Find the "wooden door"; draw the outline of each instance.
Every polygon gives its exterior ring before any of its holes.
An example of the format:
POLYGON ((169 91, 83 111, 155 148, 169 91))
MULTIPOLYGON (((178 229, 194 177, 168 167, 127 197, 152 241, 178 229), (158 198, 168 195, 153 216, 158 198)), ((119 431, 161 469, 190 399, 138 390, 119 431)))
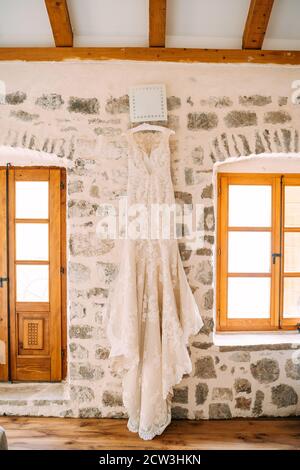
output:
MULTIPOLYGON (((5 381, 9 380, 9 374, 8 333, 8 308, 7 304, 8 300, 8 281, 3 281, 0 285, 0 381, 5 381)), ((0 278, 7 278, 7 256, 6 245, 7 247, 6 238, 7 227, 6 204, 6 169, 0 169, 0 278)))
POLYGON ((61 278, 61 171, 57 169, 10 169, 9 174, 9 261, 10 339, 11 379, 18 381, 59 381, 62 377, 62 345, 61 278))

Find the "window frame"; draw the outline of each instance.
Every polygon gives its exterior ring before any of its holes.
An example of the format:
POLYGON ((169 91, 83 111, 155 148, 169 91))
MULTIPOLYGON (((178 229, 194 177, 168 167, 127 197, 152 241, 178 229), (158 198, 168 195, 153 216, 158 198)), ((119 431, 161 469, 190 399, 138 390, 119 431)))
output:
POLYGON ((1 276, 8 272, 9 282, 5 284, 1 290, 0 295, 7 307, 3 315, 5 317, 3 333, 6 345, 6 364, 0 367, 0 380, 26 381, 58 382, 66 378, 67 368, 67 290, 66 267, 66 169, 52 166, 34 167, 24 167, 12 166, 8 168, 0 167, 0 174, 5 184, 9 184, 7 190, 2 188, 1 193, 0 215, 8 221, 8 230, 1 230, 0 241, 3 252, 0 258, 1 264, 1 276), (17 181, 48 181, 49 185, 49 211, 47 219, 17 219, 15 211, 15 193, 17 181), (17 223, 47 223, 49 232, 49 256, 48 261, 16 260, 16 237, 15 232, 17 223), (49 302, 17 302, 16 295, 16 265, 26 265, 41 264, 49 266, 49 302), (23 321, 29 321, 26 316, 37 321, 43 322, 44 347, 45 353, 26 352, 23 348, 23 321), (49 336, 47 333, 49 327, 49 336))
POLYGON ((300 174, 258 173, 218 173, 217 178, 217 217, 216 280, 216 314, 217 319, 216 326, 217 331, 262 331, 295 330, 300 318, 283 318, 284 251, 284 231, 298 231, 284 228, 284 192, 285 185, 300 185, 300 174), (271 253, 281 253, 280 258, 275 258, 275 264, 270 259, 270 274, 263 273, 228 273, 228 232, 233 231, 246 231, 271 231, 271 253), (271 227, 228 227, 228 214, 229 210, 228 197, 228 191, 229 185, 272 185, 272 218, 271 227), (227 277, 244 277, 270 277, 271 281, 270 298, 270 318, 266 319, 253 318, 243 319, 230 319, 227 314, 228 290, 227 277))
POLYGON ((281 269, 280 302, 280 321, 281 329, 290 330, 297 329, 297 323, 300 323, 300 317, 288 318, 283 318, 283 308, 284 300, 283 296, 284 288, 284 278, 289 277, 291 278, 296 277, 300 278, 300 272, 290 273, 284 273, 284 234, 287 233, 297 232, 300 233, 300 227, 294 228, 289 228, 285 227, 285 186, 300 186, 300 174, 282 174, 282 181, 281 204, 282 208, 281 239, 281 269))

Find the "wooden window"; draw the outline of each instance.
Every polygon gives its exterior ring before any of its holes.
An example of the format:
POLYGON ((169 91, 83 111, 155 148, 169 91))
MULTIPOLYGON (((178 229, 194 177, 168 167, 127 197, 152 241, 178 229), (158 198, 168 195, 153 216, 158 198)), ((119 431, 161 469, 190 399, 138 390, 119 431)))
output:
POLYGON ((0 365, 0 380, 31 381, 60 381, 66 374, 65 352, 66 348, 66 328, 65 229, 65 170, 54 168, 10 168, 0 170, 0 275, 9 280, 0 283, 0 302, 1 308, 0 339, 5 345, 5 363, 0 365))
POLYGON ((218 174, 218 221, 217 270, 217 330, 222 331, 250 331, 288 329, 296 329, 300 321, 300 175, 256 174, 218 174))

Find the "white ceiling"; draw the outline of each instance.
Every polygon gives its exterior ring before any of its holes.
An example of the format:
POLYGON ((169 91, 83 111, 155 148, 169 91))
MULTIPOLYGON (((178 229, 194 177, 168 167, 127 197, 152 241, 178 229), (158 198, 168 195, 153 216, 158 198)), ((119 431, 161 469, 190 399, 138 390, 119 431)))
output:
POLYGON ((75 46, 96 46, 100 45, 115 46, 129 45, 134 46, 148 46, 148 0, 68 0, 69 13, 73 30, 75 46))
MULTIPOLYGON (((166 47, 240 48, 250 0, 167 0, 167 20, 166 47)), ((68 0, 68 5, 74 36, 74 46, 148 46, 148 0, 68 0)), ((44 0, 0 0, 0 46, 6 47, 29 46, 54 46, 53 37, 46 10, 44 0)), ((300 29, 299 25, 300 11, 300 0, 275 0, 263 48, 268 49, 281 49, 300 50, 300 29)))
POLYGON ((36 0, 0 0, 0 45, 4 47, 7 46, 54 46, 52 31, 50 26, 44 1, 36 0))
POLYGON ((268 26, 268 28, 265 36, 264 47, 268 49, 281 49, 300 50, 300 0, 275 0, 268 26))
POLYGON ((240 48, 242 43, 242 38, 244 26, 249 8, 250 0, 167 0, 167 46, 172 47, 236 48, 240 48))

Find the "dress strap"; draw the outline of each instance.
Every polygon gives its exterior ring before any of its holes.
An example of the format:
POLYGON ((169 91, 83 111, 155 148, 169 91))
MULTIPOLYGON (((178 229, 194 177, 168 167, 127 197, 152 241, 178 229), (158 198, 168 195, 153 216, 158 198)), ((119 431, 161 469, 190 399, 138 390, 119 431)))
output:
POLYGON ((164 128, 165 130, 163 131, 163 135, 164 134, 168 137, 171 135, 175 134, 175 131, 169 128, 164 128))
MULTIPOLYGON (((163 143, 164 141, 166 145, 169 145, 169 139, 170 135, 175 134, 175 131, 169 128, 162 126, 152 126, 152 130, 156 132, 161 135, 161 139, 163 143)), ((133 132, 134 127, 124 132, 122 135, 126 137, 128 143, 132 150, 138 146, 138 145, 135 138, 134 139, 135 132, 133 132)), ((141 129, 140 131, 136 131, 136 133, 140 132, 143 130, 141 129)), ((151 129, 144 129, 147 130, 151 130, 151 129)))
POLYGON ((163 126, 146 124, 141 124, 141 125, 128 129, 124 134, 132 135, 135 133, 143 131, 153 131, 160 132, 164 134, 174 134, 175 132, 167 127, 163 126))

